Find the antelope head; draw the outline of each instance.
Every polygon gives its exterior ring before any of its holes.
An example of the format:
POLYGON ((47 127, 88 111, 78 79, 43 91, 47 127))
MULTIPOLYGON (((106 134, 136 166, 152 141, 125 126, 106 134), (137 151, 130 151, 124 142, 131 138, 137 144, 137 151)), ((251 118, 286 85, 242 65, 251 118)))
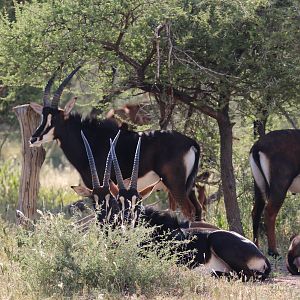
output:
MULTIPOLYGON (((94 207, 97 212, 98 218, 99 223, 107 222, 112 223, 116 221, 117 216, 119 213, 119 206, 116 200, 113 195, 113 191, 116 189, 114 183, 110 180, 112 160, 112 156, 110 150, 107 156, 105 171, 104 172, 103 183, 101 186, 98 176, 94 159, 92 151, 88 142, 85 136, 81 130, 81 135, 83 140, 87 155, 89 163, 92 179, 92 190, 84 186, 72 186, 72 187, 78 195, 92 199, 94 207)), ((117 141, 120 134, 120 130, 112 142, 113 146, 117 141)))
POLYGON ((139 167, 139 162, 141 142, 141 137, 140 137, 137 144, 132 172, 128 188, 126 188, 124 182, 119 164, 116 156, 114 143, 111 142, 111 149, 112 159, 118 186, 117 192, 115 195, 116 198, 120 207, 122 223, 123 222, 131 223, 134 226, 139 219, 140 213, 143 211, 142 200, 148 197, 152 192, 155 188, 156 185, 160 183, 161 179, 140 191, 137 190, 138 171, 139 167))
POLYGON ((64 89, 69 82, 77 71, 79 70, 81 66, 79 66, 71 72, 64 80, 60 85, 54 94, 51 102, 50 99, 50 91, 54 81, 56 75, 56 71, 48 82, 45 88, 43 98, 43 105, 35 103, 30 103, 30 107, 36 112, 41 115, 41 122, 39 126, 33 134, 29 142, 31 147, 37 147, 47 142, 49 142, 57 138, 57 128, 62 121, 68 117, 71 111, 75 104, 77 98, 75 97, 69 101, 66 105, 64 109, 59 109, 59 103, 61 95, 64 89))

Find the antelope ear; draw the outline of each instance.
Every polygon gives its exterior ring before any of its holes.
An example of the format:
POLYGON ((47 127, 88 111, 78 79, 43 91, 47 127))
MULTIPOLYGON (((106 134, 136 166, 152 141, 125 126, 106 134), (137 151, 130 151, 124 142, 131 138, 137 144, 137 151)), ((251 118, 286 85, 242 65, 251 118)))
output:
POLYGON ((109 185, 110 187, 109 188, 112 195, 116 198, 119 192, 118 186, 111 180, 110 179, 109 185))
POLYGON ((87 187, 81 186, 71 186, 71 187, 79 196, 86 197, 90 197, 92 194, 92 190, 88 189, 87 187))
POLYGON ((37 103, 31 102, 30 102, 29 106, 37 113, 40 115, 42 115, 43 106, 37 103))
POLYGON ((76 102, 77 98, 78 97, 74 97, 70 100, 69 100, 65 106, 64 111, 64 116, 67 117, 68 117, 68 116, 73 108, 76 102))
POLYGON ((162 178, 159 179, 159 180, 143 189, 144 190, 139 191, 139 193, 143 200, 150 196, 153 191, 154 191, 156 187, 162 180, 162 178))

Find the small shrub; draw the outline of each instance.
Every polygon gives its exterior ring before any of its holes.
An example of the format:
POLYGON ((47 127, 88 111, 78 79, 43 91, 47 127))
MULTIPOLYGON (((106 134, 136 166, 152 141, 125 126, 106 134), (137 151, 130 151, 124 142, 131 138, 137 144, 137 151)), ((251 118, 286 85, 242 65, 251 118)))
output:
POLYGON ((149 294, 156 293, 161 290, 167 291, 172 289, 180 283, 177 275, 176 256, 172 255, 168 242, 158 245, 151 243, 147 243, 147 247, 141 248, 140 244, 150 239, 151 229, 140 227, 133 229, 111 229, 110 225, 101 229, 94 224, 84 235, 69 221, 64 219, 61 214, 57 217, 49 216, 43 217, 35 226, 34 232, 21 231, 19 235, 20 254, 18 260, 22 268, 22 275, 32 290, 41 291, 46 295, 59 294, 69 296, 87 289, 91 290, 95 289, 109 293, 130 294, 136 293, 149 294))
POLYGON ((12 219, 14 214, 15 214, 15 210, 18 200, 19 181, 20 175, 20 166, 18 162, 14 159, 9 159, 5 161, 0 160, 0 212, 2 216, 7 219, 12 219))

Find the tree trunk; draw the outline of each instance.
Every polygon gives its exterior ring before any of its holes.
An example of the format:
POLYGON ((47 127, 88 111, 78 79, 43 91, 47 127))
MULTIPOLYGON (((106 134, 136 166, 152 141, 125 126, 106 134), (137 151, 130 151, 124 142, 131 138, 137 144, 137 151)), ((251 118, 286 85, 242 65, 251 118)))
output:
POLYGON ((155 95, 156 100, 159 106, 160 114, 160 118, 159 123, 161 131, 162 130, 166 130, 171 120, 172 114, 175 107, 175 102, 172 95, 167 94, 164 90, 163 92, 157 95, 155 95))
POLYGON ((256 139, 261 137, 265 135, 266 127, 267 120, 269 115, 268 111, 266 109, 262 109, 256 114, 260 116, 261 117, 257 119, 253 122, 254 138, 256 139))
POLYGON ((221 173, 222 187, 223 189, 225 206, 227 218, 230 230, 234 231, 243 235, 243 230, 241 221, 240 212, 237 201, 236 192, 235 175, 234 175, 232 158, 233 150, 233 139, 232 129, 233 125, 230 121, 229 116, 227 110, 223 110, 222 117, 217 119, 219 128, 221 149, 220 150, 220 159, 221 173))
MULTIPOLYGON (((31 108, 28 104, 23 105, 12 108, 17 116, 20 126, 22 137, 22 166, 20 183, 19 194, 18 207, 17 209, 23 213, 26 218, 30 219, 34 219, 36 215, 37 204, 37 199, 39 188, 39 176, 40 170, 45 158, 45 151, 43 147, 37 148, 38 147, 30 148, 29 145, 29 140, 32 134, 40 123, 40 116, 35 112, 31 108)), ((17 224, 23 223, 21 219, 17 216, 17 224)))

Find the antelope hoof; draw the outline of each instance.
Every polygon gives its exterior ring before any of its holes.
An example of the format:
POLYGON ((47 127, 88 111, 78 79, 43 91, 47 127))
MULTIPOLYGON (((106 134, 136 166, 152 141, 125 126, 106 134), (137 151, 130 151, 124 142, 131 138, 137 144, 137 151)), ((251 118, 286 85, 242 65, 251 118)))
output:
POLYGON ((281 259, 282 257, 278 252, 277 250, 268 249, 268 255, 276 259, 281 259))

